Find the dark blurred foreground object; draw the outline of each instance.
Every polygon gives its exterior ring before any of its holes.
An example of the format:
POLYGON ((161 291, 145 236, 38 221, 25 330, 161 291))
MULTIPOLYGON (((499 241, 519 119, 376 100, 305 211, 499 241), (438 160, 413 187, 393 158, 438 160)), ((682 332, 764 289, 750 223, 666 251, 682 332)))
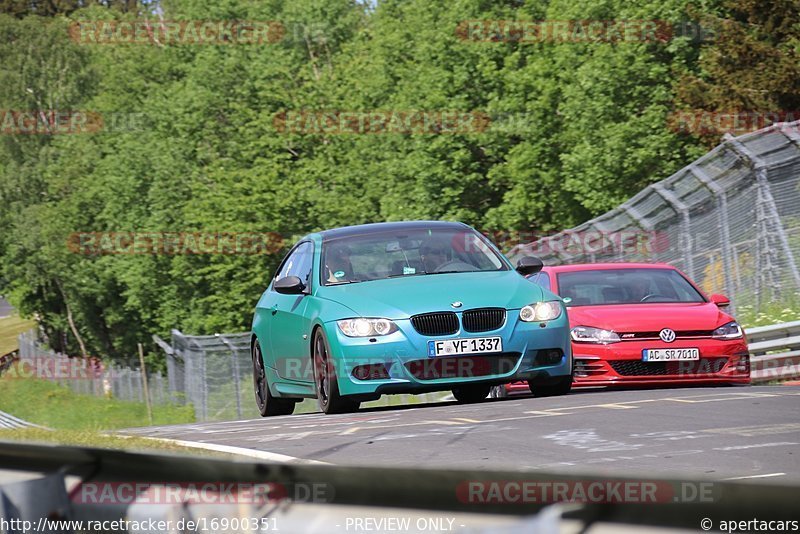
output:
MULTIPOLYGON (((441 530, 480 532, 557 532, 566 527, 577 532, 619 524, 696 529, 702 519, 709 518, 717 525, 722 521, 762 519, 789 520, 796 517, 797 487, 759 482, 715 482, 707 480, 672 480, 533 472, 404 469, 373 467, 343 467, 311 463, 278 464, 74 447, 0 442, 0 469, 10 470, 0 474, 0 523, 10 532, 9 521, 73 520, 98 521, 172 521, 206 522, 205 529, 234 531, 329 532, 336 527, 358 529, 357 520, 376 521, 384 530, 402 526, 406 531, 441 530), (577 485, 652 484, 659 501, 651 504, 622 503, 584 504, 571 502, 519 503, 520 492, 507 491, 520 483, 577 485), (259 503, 252 496, 228 494, 228 498, 207 498, 192 502, 152 498, 163 484, 199 485, 231 483, 236 487, 269 487, 267 499, 259 503), (224 528, 238 520, 258 523, 255 529, 224 528), (473 489, 492 486, 503 489, 493 494, 473 489), (140 488, 139 493, 129 491, 130 485, 140 488)), ((118 531, 108 522, 102 530, 118 531)), ((150 532, 153 526, 129 531, 150 532)), ((72 532, 56 529, 49 523, 51 532, 72 532)))

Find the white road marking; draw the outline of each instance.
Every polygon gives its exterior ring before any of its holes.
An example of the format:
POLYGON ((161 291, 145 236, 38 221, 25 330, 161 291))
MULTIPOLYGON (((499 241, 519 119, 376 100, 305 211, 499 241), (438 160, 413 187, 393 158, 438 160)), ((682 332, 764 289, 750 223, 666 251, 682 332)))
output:
POLYGON ((757 437, 768 434, 778 434, 800 432, 800 423, 783 423, 785 424, 763 425, 758 425, 738 427, 719 428, 703 429, 702 432, 717 434, 731 434, 743 437, 757 437))
POLYGON ((713 448, 713 450, 726 451, 744 450, 749 449, 755 448, 770 447, 783 446, 798 445, 798 442, 774 442, 772 443, 766 443, 747 445, 732 446, 720 447, 713 448))
POLYGON ((148 439, 161 441, 192 448, 202 449, 233 454, 243 456, 279 463, 302 464, 331 465, 327 462, 300 458, 271 452, 231 446, 216 444, 173 439, 148 437, 140 436, 148 439))
POLYGON ((787 473, 771 473, 769 474, 765 474, 745 476, 726 478, 722 479, 727 481, 738 480, 748 479, 763 478, 768 478, 781 476, 785 476, 787 473))
POLYGON ((645 445, 636 443, 630 444, 619 441, 606 440, 600 437, 594 429, 576 429, 559 431, 553 434, 542 436, 545 439, 549 439, 555 441, 557 445, 568 446, 590 452, 629 451, 639 449, 645 445))

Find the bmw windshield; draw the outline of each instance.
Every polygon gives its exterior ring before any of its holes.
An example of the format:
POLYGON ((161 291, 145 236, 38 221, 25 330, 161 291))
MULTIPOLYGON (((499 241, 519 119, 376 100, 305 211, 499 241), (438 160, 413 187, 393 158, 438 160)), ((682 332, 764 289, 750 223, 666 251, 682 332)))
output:
POLYGON ((508 264, 493 249, 485 238, 471 229, 461 228, 431 229, 427 228, 369 233, 336 238, 323 242, 321 278, 324 285, 335 285, 398 277, 452 273, 509 270, 508 264))

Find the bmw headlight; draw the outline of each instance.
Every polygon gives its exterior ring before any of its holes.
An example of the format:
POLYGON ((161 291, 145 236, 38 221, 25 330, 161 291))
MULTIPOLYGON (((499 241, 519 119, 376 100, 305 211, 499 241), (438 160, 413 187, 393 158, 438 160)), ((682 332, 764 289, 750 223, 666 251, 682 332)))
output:
POLYGON ((737 339, 743 337, 743 333, 741 328, 737 322, 733 321, 719 327, 712 332, 712 337, 716 339, 725 339, 723 340, 737 339))
POLYGON ((353 318, 336 321, 341 332, 348 337, 367 337, 388 335, 394 332, 398 329, 395 323, 389 319, 381 318, 353 318))
POLYGON ((610 343, 619 342, 620 338, 618 334, 612 331, 598 328, 583 326, 576 326, 571 331, 571 337, 574 342, 607 344, 610 343))
POLYGON ((531 322, 548 321, 556 319, 562 314, 562 307, 559 301, 549 301, 547 302, 539 302, 529 305, 524 306, 520 311, 520 319, 525 322, 531 322))

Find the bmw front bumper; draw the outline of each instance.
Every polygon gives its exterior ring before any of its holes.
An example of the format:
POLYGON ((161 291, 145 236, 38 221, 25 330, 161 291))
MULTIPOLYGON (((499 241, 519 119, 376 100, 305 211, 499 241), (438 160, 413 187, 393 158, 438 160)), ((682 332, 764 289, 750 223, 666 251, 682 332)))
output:
POLYGON ((572 370, 572 359, 568 320, 564 313, 556 319, 548 322, 524 322, 519 319, 519 310, 507 310, 506 321, 500 329, 477 333, 460 331, 448 336, 430 336, 417 333, 409 319, 395 320, 399 330, 389 335, 369 338, 348 337, 341 333, 335 321, 324 325, 342 395, 378 395, 386 393, 418 393, 451 389, 460 385, 476 383, 499 384, 522 380, 569 376, 572 370), (500 337, 502 341, 502 352, 445 356, 428 356, 428 341, 481 337, 500 337))

